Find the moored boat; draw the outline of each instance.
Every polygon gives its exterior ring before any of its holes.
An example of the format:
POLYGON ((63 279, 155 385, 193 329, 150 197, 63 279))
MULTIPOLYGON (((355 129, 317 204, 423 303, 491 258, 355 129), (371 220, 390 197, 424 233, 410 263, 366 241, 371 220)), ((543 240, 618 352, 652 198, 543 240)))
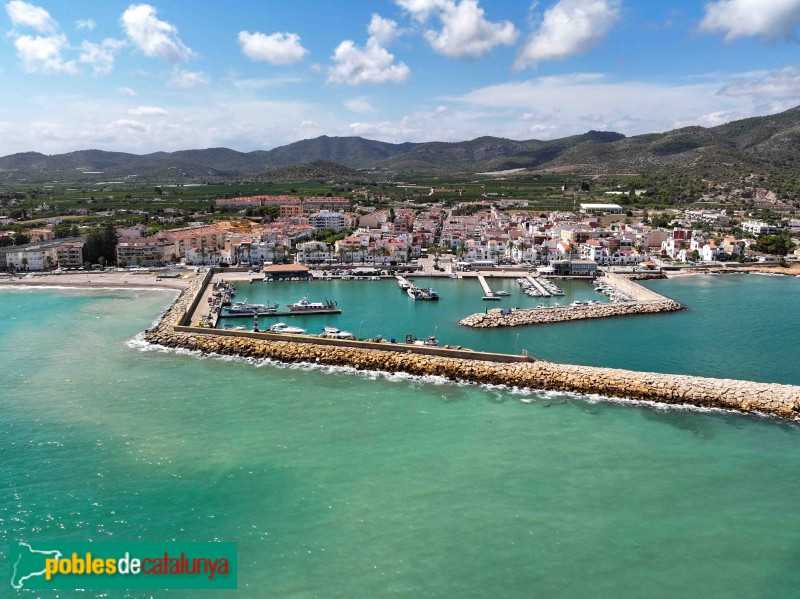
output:
POLYGON ((309 302, 305 296, 300 300, 293 304, 286 304, 290 311, 295 312, 324 311, 333 311, 337 309, 337 302, 326 299, 324 302, 309 302))
POLYGON ((439 300, 439 295, 436 291, 431 288, 420 288, 413 286, 407 289, 407 293, 411 298, 415 300, 434 301, 439 300))
POLYGON ((269 327, 268 332, 273 333, 303 334, 306 333, 306 330, 301 328, 287 325, 285 323, 279 322, 269 327))
POLYGON ((264 304, 250 303, 242 301, 244 302, 237 302, 227 307, 223 307, 220 313, 220 316, 233 315, 247 315, 270 314, 276 313, 279 306, 277 303, 270 306, 264 304))

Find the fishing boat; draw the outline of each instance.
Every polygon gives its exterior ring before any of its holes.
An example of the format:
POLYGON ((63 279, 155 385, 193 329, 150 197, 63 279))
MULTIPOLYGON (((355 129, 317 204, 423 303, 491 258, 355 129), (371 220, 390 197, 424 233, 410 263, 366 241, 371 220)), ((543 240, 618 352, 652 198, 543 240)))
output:
POLYGON ((406 344, 419 345, 433 347, 438 346, 439 342, 437 338, 433 336, 431 336, 424 340, 415 338, 413 335, 409 334, 406 337, 406 344))
POLYGON ((245 301, 241 302, 237 302, 227 307, 223 307, 219 316, 234 315, 247 315, 270 314, 277 313, 279 305, 277 303, 269 306, 264 304, 250 303, 245 301))
POLYGON ((407 293, 412 299, 416 300, 431 301, 435 301, 439 300, 439 295, 436 291, 431 288, 419 288, 415 286, 412 286, 407 289, 407 293))
POLYGON ((337 302, 326 299, 324 302, 309 302, 305 296, 300 300, 293 304, 285 304, 291 312, 305 312, 334 311, 337 309, 337 302))
POLYGON ((300 328, 287 325, 285 323, 279 322, 269 327, 268 331, 271 333, 305 334, 307 330, 300 328))

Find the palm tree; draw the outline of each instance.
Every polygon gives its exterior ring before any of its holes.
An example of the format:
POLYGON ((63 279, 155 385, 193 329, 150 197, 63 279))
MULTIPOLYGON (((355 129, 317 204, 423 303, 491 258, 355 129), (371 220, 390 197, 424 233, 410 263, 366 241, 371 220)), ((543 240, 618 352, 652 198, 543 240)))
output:
POLYGON ((21 260, 22 271, 23 270, 27 270, 28 263, 28 259, 25 257, 24 256, 21 260))
POLYGON ((48 269, 52 269, 53 264, 53 260, 52 256, 48 255, 47 254, 46 259, 48 269))

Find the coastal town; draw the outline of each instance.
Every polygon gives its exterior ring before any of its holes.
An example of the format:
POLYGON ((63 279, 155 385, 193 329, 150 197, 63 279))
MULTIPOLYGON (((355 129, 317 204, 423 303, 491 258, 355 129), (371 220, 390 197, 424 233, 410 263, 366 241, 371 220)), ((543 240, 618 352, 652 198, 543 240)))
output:
POLYGON ((0 271, 15 273, 101 268, 112 265, 121 268, 151 268, 177 265, 262 267, 274 264, 295 263, 321 269, 371 267, 377 269, 426 270, 431 274, 456 275, 460 272, 502 269, 506 267, 538 268, 555 276, 590 275, 599 267, 626 267, 641 270, 668 270, 714 266, 785 265, 800 261, 800 218, 787 218, 777 223, 764 222, 745 210, 713 210, 625 211, 621 205, 610 203, 581 203, 574 211, 539 212, 527 209, 524 202, 497 200, 409 205, 399 203, 383 208, 357 204, 344 197, 301 197, 282 195, 216 199, 221 218, 186 221, 184 226, 154 229, 145 214, 143 223, 117 226, 110 234, 113 253, 106 252, 95 263, 87 247, 86 233, 90 228, 73 219, 48 218, 40 227, 20 228, 11 217, 0 217, 7 230, 0 232, 0 271), (254 208, 272 207, 275 217, 251 217, 254 208))

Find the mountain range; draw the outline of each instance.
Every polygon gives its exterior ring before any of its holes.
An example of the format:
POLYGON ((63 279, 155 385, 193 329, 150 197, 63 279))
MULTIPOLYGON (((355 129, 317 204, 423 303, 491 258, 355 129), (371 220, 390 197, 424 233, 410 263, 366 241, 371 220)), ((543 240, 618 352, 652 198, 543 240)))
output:
POLYGON ((765 174, 797 166, 800 147, 800 106, 778 114, 735 121, 711 128, 687 127, 666 132, 627 137, 619 133, 595 131, 559 139, 518 141, 494 137, 482 137, 464 142, 390 143, 356 137, 321 137, 296 142, 267 151, 240 152, 224 148, 136 154, 91 150, 49 155, 33 152, 14 154, 0 158, 0 182, 85 182, 115 180, 174 182, 229 179, 242 180, 354 180, 372 173, 384 176, 409 174, 470 175, 479 172, 517 169, 594 174, 641 173, 668 167, 714 175, 753 173, 765 174))

